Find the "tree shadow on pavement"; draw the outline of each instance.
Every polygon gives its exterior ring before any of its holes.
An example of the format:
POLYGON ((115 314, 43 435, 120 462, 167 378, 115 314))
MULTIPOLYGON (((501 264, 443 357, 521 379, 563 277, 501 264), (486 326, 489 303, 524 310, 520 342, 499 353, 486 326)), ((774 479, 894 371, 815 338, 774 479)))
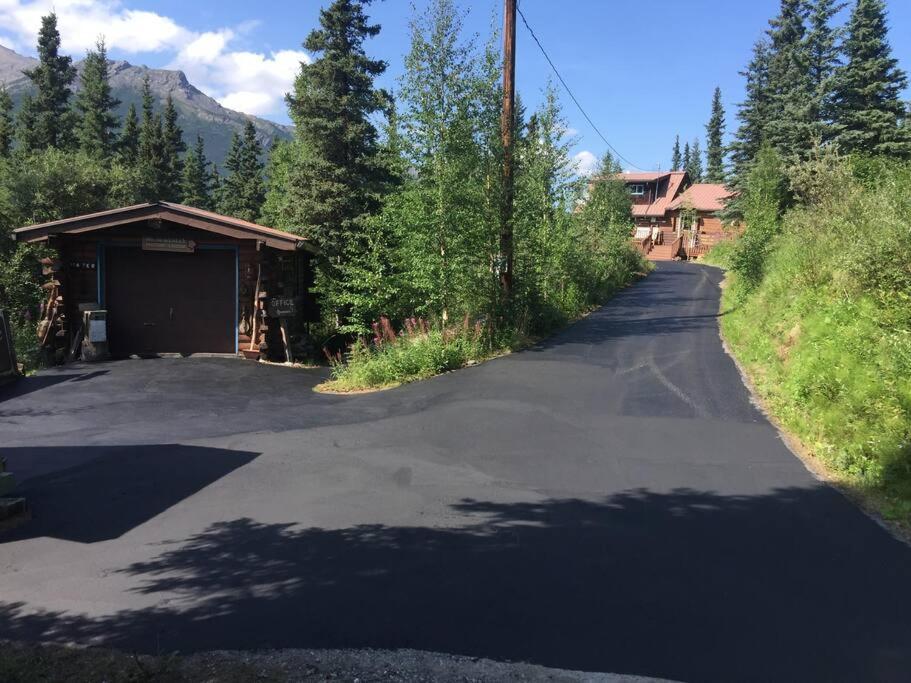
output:
POLYGON ((763 496, 724 496, 685 489, 661 494, 635 490, 602 500, 554 499, 534 503, 460 502, 452 512, 467 522, 457 528, 362 526, 340 529, 307 528, 242 519, 216 524, 195 536, 170 542, 158 557, 119 570, 136 582, 133 591, 167 601, 167 607, 127 610, 99 618, 33 609, 23 602, 0 604, 0 637, 100 644, 146 651, 276 648, 408 648, 535 663, 568 669, 639 674, 689 681, 906 680, 911 666, 911 625, 909 617, 911 550, 888 535, 828 487, 782 489, 763 496), (884 561, 870 565, 871 552, 884 561))
POLYGON ((38 391, 69 381, 82 381, 106 374, 107 371, 96 371, 88 373, 66 373, 55 370, 45 374, 19 378, 14 381, 0 385, 0 403, 12 399, 21 397, 33 392, 38 391))
POLYGON ((0 549, 4 542, 44 536, 85 543, 90 543, 117 538, 254 459, 259 453, 176 444, 139 446, 33 447, 2 449, 10 469, 21 483, 18 493, 27 497, 33 518, 27 524, 0 535, 0 549))

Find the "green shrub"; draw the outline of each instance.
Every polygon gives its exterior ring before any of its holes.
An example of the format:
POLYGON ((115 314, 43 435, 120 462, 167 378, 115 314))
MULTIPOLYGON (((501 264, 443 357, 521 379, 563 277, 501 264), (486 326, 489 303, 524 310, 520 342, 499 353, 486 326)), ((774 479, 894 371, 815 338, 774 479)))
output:
POLYGON ((16 245, 4 253, 0 250, 0 307, 8 311, 18 359, 27 372, 36 369, 39 361, 39 347, 36 336, 36 322, 39 312, 39 307, 44 293, 39 284, 40 267, 38 260, 48 253, 46 249, 30 245, 16 245))
POLYGON ((764 275, 766 260, 773 247, 773 243, 781 228, 781 216, 787 201, 786 182, 780 157, 771 147, 765 146, 760 151, 748 176, 743 198, 745 230, 731 256, 731 267, 740 275, 747 291, 758 286, 764 275))
POLYGON ((736 239, 725 239, 713 245, 710 251, 701 258, 701 262, 727 269, 731 269, 734 254, 738 248, 738 243, 736 239))

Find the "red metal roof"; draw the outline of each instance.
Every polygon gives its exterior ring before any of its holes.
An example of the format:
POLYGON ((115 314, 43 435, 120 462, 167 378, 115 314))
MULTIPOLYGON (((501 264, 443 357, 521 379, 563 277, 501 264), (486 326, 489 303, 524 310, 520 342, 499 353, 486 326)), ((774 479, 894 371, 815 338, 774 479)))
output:
POLYGON ((631 209, 634 217, 664 217, 670 204, 677 195, 686 177, 686 173, 682 171, 670 171, 668 172, 636 173, 622 173, 617 176, 627 183, 646 182, 656 182, 658 188, 664 191, 651 204, 634 204, 631 209), (662 181, 667 179, 662 188, 662 181))
POLYGON ((734 195, 733 191, 720 184, 707 184, 703 183, 693 185, 670 203, 668 207, 670 210, 689 207, 699 211, 714 212, 724 208, 724 201, 734 195))

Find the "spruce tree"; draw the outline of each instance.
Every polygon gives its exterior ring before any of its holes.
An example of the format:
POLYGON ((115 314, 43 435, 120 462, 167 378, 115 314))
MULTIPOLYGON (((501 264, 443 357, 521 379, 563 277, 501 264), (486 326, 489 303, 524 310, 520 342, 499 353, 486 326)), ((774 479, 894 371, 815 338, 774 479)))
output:
POLYGON ((41 148, 37 126, 38 116, 37 105, 34 98, 30 93, 26 93, 23 97, 15 121, 16 137, 18 144, 18 149, 27 152, 37 150, 41 148))
POLYGON ((140 133, 139 123, 135 106, 132 102, 129 106, 124 122, 123 128, 118 143, 118 154, 120 159, 123 164, 129 167, 135 166, 138 161, 139 155, 140 133))
POLYGON ((149 202, 165 199, 169 189, 168 183, 171 171, 166 155, 161 115, 154 110, 154 101, 148 75, 143 79, 142 94, 142 120, 139 131, 138 164, 142 180, 141 196, 149 202))
POLYGON ((805 18, 806 12, 805 0, 781 0, 780 14, 771 21, 768 33, 771 43, 768 77, 769 101, 770 107, 766 130, 767 140, 779 153, 786 162, 791 163, 805 159, 810 147, 808 143, 813 131, 813 123, 811 110, 813 93, 809 75, 809 57, 805 40, 806 32, 805 18))
POLYGON ((265 185, 263 177, 262 148, 256 137, 256 131, 251 121, 246 121, 243 136, 234 134, 229 152, 225 160, 225 167, 227 174, 223 179, 219 188, 218 211, 223 214, 253 222, 259 220, 265 197, 265 185))
POLYGON ((12 113, 13 109, 13 102, 5 87, 0 86, 0 158, 4 158, 9 157, 12 149, 12 145, 14 137, 14 125, 12 113))
POLYGON ((706 127, 707 159, 707 172, 706 179, 708 183, 724 184, 726 180, 723 139, 725 127, 725 120, 720 87, 715 87, 710 118, 706 127))
POLYGON ((813 123, 813 139, 823 142, 829 141, 832 136, 831 120, 832 116, 834 78, 835 70, 840 64, 840 38, 842 31, 832 26, 833 17, 845 7, 846 3, 835 0, 812 0, 809 18, 809 27, 806 38, 806 46, 809 78, 812 94, 810 118, 813 123))
POLYGON ((241 186, 243 181, 240 176, 243 165, 243 138, 235 132, 232 135, 230 147, 224 160, 224 168, 227 174, 220 179, 216 203, 216 212, 226 215, 237 217, 237 213, 241 207, 241 186))
POLYGON ((295 159, 289 174, 286 226, 302 230, 323 251, 316 286, 322 295, 325 311, 344 323, 351 307, 350 299, 357 295, 358 281, 345 276, 346 264, 363 256, 370 248, 365 237, 365 222, 378 211, 389 178, 380 154, 377 131, 371 118, 383 109, 388 97, 374 87, 374 79, 385 72, 387 63, 367 57, 363 42, 379 33, 380 26, 369 22, 364 3, 357 0, 335 0, 320 12, 320 26, 307 36, 303 47, 316 58, 309 64, 303 63, 287 101, 300 146, 307 154, 295 159))
POLYGON ((906 104, 899 98, 908 81, 906 73, 898 67, 887 38, 888 30, 884 0, 858 0, 848 23, 844 49, 846 63, 836 71, 834 103, 835 119, 834 125, 835 141, 842 152, 876 154, 904 157, 911 156, 911 139, 902 124, 908 113, 906 104))
POLYGON ((112 96, 109 80, 109 67, 105 42, 101 39, 97 42, 95 50, 89 52, 84 60, 81 78, 81 88, 76 96, 75 107, 79 114, 76 133, 80 148, 88 154, 100 159, 108 159, 114 151, 116 140, 116 132, 119 122, 113 111, 121 102, 112 96))
POLYGON ((265 188, 263 154, 262 146, 257 137, 257 132, 253 123, 249 120, 245 123, 243 139, 242 174, 245 183, 243 196, 245 205, 245 211, 248 216, 247 220, 254 221, 258 220, 265 198, 265 188))
MULTIPOLYGON (((689 173, 691 170, 692 161, 691 163, 691 151, 689 142, 686 142, 685 144, 681 162, 682 164, 681 169, 689 173)), ((691 176, 690 181, 695 182, 691 176)))
MULTIPOLYGON (((387 112, 380 149, 380 155, 389 174, 391 183, 397 187, 404 183, 408 172, 405 154, 405 144, 400 127, 399 117, 395 103, 390 101, 387 112)), ((517 117, 519 115, 517 106, 517 117)), ((519 101, 517 97, 517 105, 519 101)))
POLYGON ((184 161, 181 185, 181 202, 186 205, 206 210, 213 210, 212 193, 212 177, 205 154, 203 138, 198 135, 195 146, 189 150, 184 161))
POLYGON ((738 118, 740 122, 734 142, 731 147, 731 156, 733 171, 732 178, 734 187, 741 188, 745 182, 751 166, 765 139, 770 115, 771 95, 769 88, 769 75, 770 45, 764 38, 754 44, 752 61, 741 74, 746 80, 746 99, 739 105, 738 118))
POLYGON ((73 117, 69 105, 72 84, 77 74, 70 57, 59 55, 60 40, 56 14, 52 13, 43 17, 37 45, 38 65, 23 72, 30 80, 35 90, 35 96, 27 100, 28 111, 23 120, 30 129, 23 137, 23 143, 28 151, 39 151, 49 147, 64 149, 71 146, 73 138, 73 117))
POLYGON ((180 196, 180 188, 182 173, 182 156, 186 149, 186 145, 183 139, 183 132, 178 123, 178 113, 169 92, 167 97, 163 117, 162 144, 162 171, 160 198, 170 201, 177 201, 180 196))
POLYGON ((682 159, 679 134, 675 138, 675 142, 673 147, 671 161, 671 171, 680 171, 682 168, 682 159))
POLYGON ((703 165, 701 147, 698 139, 695 139, 689 149, 688 164, 686 170, 692 183, 702 183, 704 171, 703 165))
POLYGON ((215 163, 210 164, 210 193, 212 201, 213 210, 217 210, 217 202, 220 195, 223 180, 218 167, 215 163))

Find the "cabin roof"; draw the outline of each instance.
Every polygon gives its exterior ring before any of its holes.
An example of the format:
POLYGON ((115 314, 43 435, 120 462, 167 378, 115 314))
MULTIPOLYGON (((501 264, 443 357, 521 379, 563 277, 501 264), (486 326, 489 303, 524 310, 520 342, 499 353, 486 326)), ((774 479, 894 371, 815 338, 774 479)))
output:
POLYGON ((317 253, 317 248, 299 235, 189 206, 163 201, 157 201, 93 213, 19 228, 13 231, 14 240, 25 242, 45 241, 50 236, 66 234, 77 234, 110 228, 125 224, 155 219, 167 220, 182 225, 236 239, 253 239, 263 242, 270 247, 282 250, 293 250, 302 249, 317 253))
POLYGON ((710 212, 718 211, 724 208, 724 201, 735 194, 732 190, 721 184, 698 183, 691 186, 670 203, 669 209, 676 209, 690 207, 696 210, 710 212))
MULTIPOLYGON (((623 173, 618 176, 627 183, 659 181, 667 178, 663 194, 659 196, 651 204, 633 204, 632 213, 634 217, 663 217, 680 190, 686 177, 686 173, 682 171, 670 171, 668 172, 638 173, 623 173)), ((661 182, 657 186, 661 188, 661 182)))

